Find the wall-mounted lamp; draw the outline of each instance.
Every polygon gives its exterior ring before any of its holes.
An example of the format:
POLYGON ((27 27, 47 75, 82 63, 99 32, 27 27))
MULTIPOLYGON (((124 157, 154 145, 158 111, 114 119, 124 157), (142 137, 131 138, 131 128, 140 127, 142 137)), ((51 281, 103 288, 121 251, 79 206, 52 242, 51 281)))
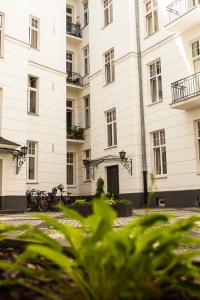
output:
POLYGON ((20 150, 14 150, 13 153, 13 160, 16 160, 16 174, 18 174, 22 166, 26 160, 28 151, 28 147, 26 146, 22 146, 20 150))

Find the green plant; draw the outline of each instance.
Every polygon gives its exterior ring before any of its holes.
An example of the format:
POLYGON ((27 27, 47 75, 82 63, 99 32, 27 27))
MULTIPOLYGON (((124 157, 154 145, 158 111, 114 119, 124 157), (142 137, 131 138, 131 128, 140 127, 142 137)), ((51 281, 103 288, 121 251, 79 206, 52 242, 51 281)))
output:
POLYGON ((92 204, 90 202, 85 199, 80 199, 76 200, 73 204, 74 205, 87 205, 92 204))
POLYGON ((125 205, 128 204, 128 200, 124 199, 118 199, 114 200, 115 204, 121 204, 125 205))
POLYGON ((104 189, 104 181, 100 176, 97 180, 96 187, 96 197, 99 198, 103 195, 105 194, 104 189))
MULTIPOLYGON (((37 292, 52 300, 75 300, 151 300, 162 299, 171 293, 177 293, 179 300, 183 296, 190 294, 200 298, 200 267, 193 262, 199 252, 194 252, 190 249, 183 252, 177 250, 182 246, 199 245, 200 240, 190 235, 192 229, 196 228, 200 217, 192 217, 174 222, 169 222, 171 216, 163 214, 148 214, 134 220, 123 228, 116 230, 112 227, 116 217, 114 210, 103 201, 96 199, 93 203, 94 214, 84 218, 73 210, 62 208, 65 215, 70 218, 80 222, 82 228, 75 228, 44 215, 39 214, 38 217, 43 220, 46 226, 50 226, 62 234, 68 245, 67 249, 58 241, 53 239, 46 233, 36 228, 32 228, 19 237, 23 240, 28 241, 28 246, 23 254, 18 256, 15 262, 0 262, 0 268, 7 268, 7 270, 19 270, 14 279, 10 280, 9 284, 20 284, 36 290, 36 282, 40 282, 37 292)), ((5 284, 0 280, 1 285, 5 284)))

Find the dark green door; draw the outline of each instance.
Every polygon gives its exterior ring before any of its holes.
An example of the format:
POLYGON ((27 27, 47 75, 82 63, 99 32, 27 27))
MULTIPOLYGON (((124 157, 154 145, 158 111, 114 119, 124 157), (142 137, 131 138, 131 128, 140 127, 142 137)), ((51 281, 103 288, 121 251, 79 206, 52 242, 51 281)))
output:
POLYGON ((119 196, 119 171, 118 164, 117 166, 113 166, 107 167, 107 191, 110 196, 114 196, 116 198, 120 197, 119 196))

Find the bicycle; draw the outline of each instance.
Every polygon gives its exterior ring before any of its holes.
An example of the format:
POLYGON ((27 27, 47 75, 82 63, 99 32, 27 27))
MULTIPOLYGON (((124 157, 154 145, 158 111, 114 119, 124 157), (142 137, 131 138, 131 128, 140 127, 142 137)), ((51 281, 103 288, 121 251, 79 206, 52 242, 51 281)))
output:
POLYGON ((58 186, 53 188, 51 193, 47 193, 49 194, 49 208, 53 210, 54 211, 58 211, 59 209, 54 206, 61 205, 65 205, 65 200, 62 193, 63 193, 63 187, 64 189, 63 185, 58 185, 58 186), (59 196, 57 196, 58 189, 61 193, 61 195, 59 196))
POLYGON ((48 195, 45 191, 41 191, 33 189, 26 191, 27 201, 27 211, 39 211, 44 212, 48 210, 49 206, 49 200, 48 195))

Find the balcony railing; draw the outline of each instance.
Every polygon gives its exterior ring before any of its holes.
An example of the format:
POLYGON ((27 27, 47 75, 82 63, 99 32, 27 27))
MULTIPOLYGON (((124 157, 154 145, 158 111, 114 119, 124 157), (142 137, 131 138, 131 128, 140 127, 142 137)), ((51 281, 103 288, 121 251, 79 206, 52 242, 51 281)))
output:
POLYGON ((67 139, 78 140, 84 140, 84 129, 78 126, 73 125, 73 126, 67 128, 67 139))
POLYGON ((195 73, 197 74, 192 75, 180 80, 173 83, 172 82, 171 88, 172 86, 172 102, 175 103, 200 95, 200 73, 195 73))
POLYGON ((77 37, 82 38, 82 34, 81 25, 77 24, 70 23, 66 23, 66 33, 72 36, 73 36, 77 37))
POLYGON ((79 73, 71 72, 67 72, 67 77, 66 79, 67 83, 78 86, 80 86, 81 88, 82 84, 82 78, 80 74, 79 73))
POLYGON ((199 4, 200 4, 200 1, 198 0, 176 0, 168 6, 167 7, 168 15, 168 19, 169 23, 173 22, 174 21, 186 13, 199 4))

